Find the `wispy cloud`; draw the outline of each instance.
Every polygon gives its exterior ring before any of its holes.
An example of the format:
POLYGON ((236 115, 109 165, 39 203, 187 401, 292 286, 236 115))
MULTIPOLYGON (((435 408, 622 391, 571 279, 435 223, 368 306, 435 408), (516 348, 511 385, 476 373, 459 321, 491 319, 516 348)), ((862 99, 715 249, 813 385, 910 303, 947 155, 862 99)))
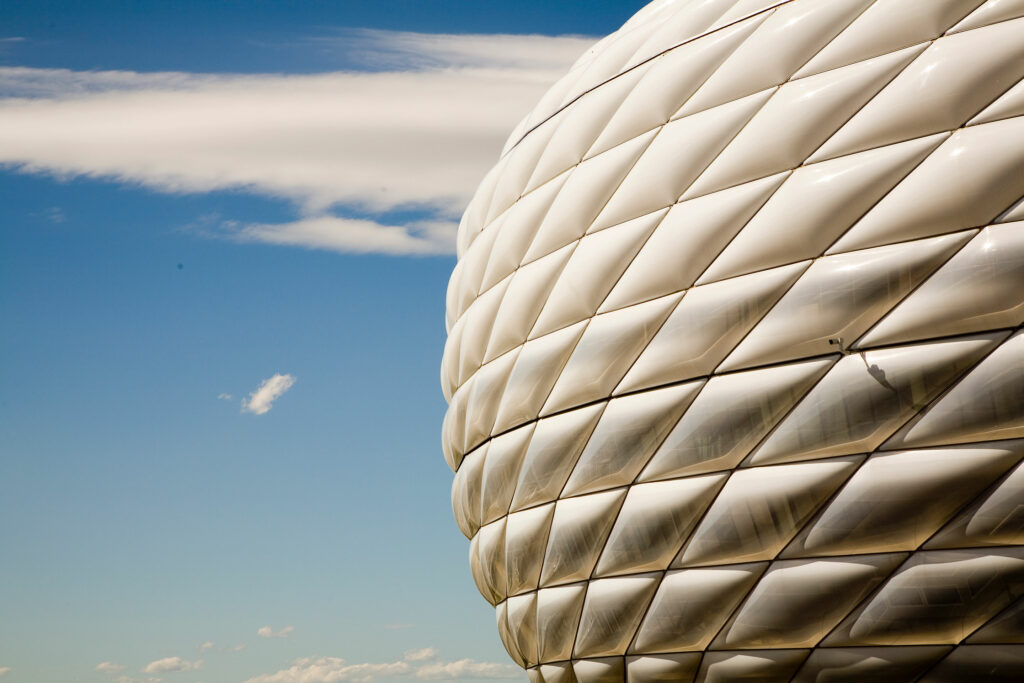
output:
POLYGON ((104 661, 96 665, 94 669, 96 672, 108 674, 114 674, 123 671, 125 667, 123 665, 108 661, 104 661))
POLYGON ((142 672, 148 674, 155 674, 192 671, 200 670, 203 664, 202 660, 193 661, 189 661, 177 656, 174 656, 161 659, 151 662, 143 668, 142 672))
POLYGON ((0 667, 0 677, 4 676, 11 671, 11 667, 0 667))
MULTIPOLYGON (((293 626, 286 626, 275 632, 270 625, 261 627, 257 631, 257 635, 264 638, 287 638, 295 630, 293 626)), ((281 376, 275 374, 275 378, 281 376)))
POLYGON ((230 401, 233 399, 233 395, 229 393, 221 393, 217 395, 218 400, 226 401, 230 401))
POLYGON ((400 661, 379 663, 350 663, 339 657, 313 657, 298 659, 288 668, 248 679, 245 683, 339 683, 343 682, 368 683, 380 677, 405 677, 423 680, 451 680, 467 678, 502 679, 522 678, 522 670, 509 663, 492 663, 465 659, 449 662, 438 659, 434 647, 408 651, 400 661))
POLYGON ((310 75, 220 75, 180 73, 82 72, 54 69, 0 68, 0 163, 25 172, 104 178, 173 193, 240 189, 293 201, 302 220, 273 226, 240 226, 238 238, 343 251, 424 254, 450 251, 454 217, 459 214, 487 169, 495 162, 506 135, 545 90, 592 42, 586 38, 495 35, 444 35, 363 31, 346 33, 331 41, 381 70, 310 75), (417 210, 429 221, 397 225, 378 217, 395 210, 417 210))
POLYGON ((201 644, 197 648, 199 652, 207 652, 215 647, 215 643, 211 641, 206 641, 201 644))
MULTIPOLYGON (((296 381, 295 377, 289 374, 276 374, 263 381, 257 389, 249 395, 248 399, 243 399, 242 406, 243 411, 259 415, 267 413, 273 406, 274 401, 290 389, 296 381)), ((289 626, 282 630, 290 633, 293 628, 289 626)), ((269 631, 269 627, 262 627, 260 636, 265 628, 269 631)))

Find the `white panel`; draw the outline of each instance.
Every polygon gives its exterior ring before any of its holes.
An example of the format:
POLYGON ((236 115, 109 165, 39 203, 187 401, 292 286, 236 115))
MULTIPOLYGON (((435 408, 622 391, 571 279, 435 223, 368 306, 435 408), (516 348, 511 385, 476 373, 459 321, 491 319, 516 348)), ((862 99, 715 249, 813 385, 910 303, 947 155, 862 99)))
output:
POLYGON ((616 191, 595 221, 594 229, 600 229, 672 205, 740 130, 768 100, 773 91, 766 90, 704 112, 674 120, 663 127, 616 191))
POLYGON ((844 348, 858 338, 974 235, 973 230, 951 235, 830 256, 816 260, 775 306, 755 327, 719 367, 719 372, 835 352, 838 345, 829 340, 841 339, 844 348))
POLYGON ((882 349, 843 357, 753 453, 748 462, 756 465, 826 457, 874 450, 896 429, 993 348, 1006 335, 990 334, 962 338, 952 341, 882 349))
POLYGON ((696 674, 701 657, 700 653, 683 653, 655 656, 628 657, 626 661, 627 677, 627 683, 656 683, 672 681, 676 683, 690 683, 696 674))
POLYGON ((902 342, 920 338, 948 336, 1004 327, 1014 327, 1024 322, 1024 223, 1019 222, 986 228, 871 330, 856 346, 865 347, 902 342))
POLYGON ((660 223, 624 273, 599 310, 611 310, 688 288, 752 216, 779 187, 788 175, 782 173, 674 205, 660 223))
POLYGON ((511 500, 519 475, 521 465, 534 430, 535 425, 529 425, 494 438, 489 442, 480 485, 481 519, 484 524, 489 523, 508 513, 511 500))
POLYGON ((908 49, 783 85, 682 197, 690 198, 798 166, 845 121, 920 52, 921 48, 908 49))
POLYGON ((537 623, 539 646, 539 660, 543 662, 566 660, 570 658, 584 599, 587 583, 582 583, 538 590, 537 607, 537 623))
POLYGON ((631 483, 650 456, 669 432, 701 386, 700 381, 613 399, 609 403, 565 487, 564 495, 575 495, 631 483))
POLYGON ((986 225, 1024 194, 1024 118, 1016 118, 959 130, 953 135, 846 233, 828 252, 835 253, 944 233, 962 229, 986 225))
POLYGON ((1024 0, 988 0, 974 12, 950 30, 950 32, 966 31, 999 22, 1024 16, 1024 0))
POLYGON ((1021 80, 969 122, 969 125, 974 125, 991 122, 1017 116, 1024 116, 1024 80, 1021 80))
POLYGON ((508 585, 508 594, 513 595, 537 589, 544 549, 554 510, 554 504, 549 504, 511 514, 507 517, 505 535, 506 542, 505 553, 506 570, 508 585))
POLYGON ((808 262, 804 262, 690 289, 616 389, 620 393, 709 374, 716 366, 807 267, 808 262))
POLYGON ((831 244, 946 138, 945 133, 802 167, 796 170, 741 231, 702 276, 704 283, 821 255, 831 244))
POLYGON ((594 580, 590 582, 585 602, 574 651, 574 657, 595 657, 624 654, 627 646, 632 639, 643 613, 661 578, 661 573, 655 573, 594 580))
POLYGON ((626 493, 624 488, 585 496, 561 499, 555 504, 555 513, 547 543, 540 583, 544 586, 573 582, 589 578, 626 493))
POLYGON ((798 78, 829 70, 937 38, 980 4, 984 0, 929 0, 925 2, 918 0, 876 0, 844 31, 821 50, 796 74, 798 78))
POLYGON ((962 126, 1024 75, 1024 18, 986 28, 953 35, 938 40, 867 104, 811 157, 812 162, 962 126))
POLYGON ((750 650, 752 651, 710 652, 705 655, 696 683, 733 683, 737 681, 789 681, 808 654, 808 650, 750 650))
POLYGON ((805 61, 824 46, 866 7, 871 4, 872 0, 836 0, 823 4, 818 0, 795 0, 777 8, 753 34, 714 73, 685 106, 684 112, 699 111, 787 81, 805 61))

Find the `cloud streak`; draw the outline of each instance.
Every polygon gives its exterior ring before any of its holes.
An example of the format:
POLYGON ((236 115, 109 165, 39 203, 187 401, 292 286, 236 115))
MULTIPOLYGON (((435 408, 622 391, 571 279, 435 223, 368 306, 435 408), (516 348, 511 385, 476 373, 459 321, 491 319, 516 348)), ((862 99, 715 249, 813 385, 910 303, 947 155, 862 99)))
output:
MULTIPOLYGON (((261 627, 257 630, 257 635, 264 638, 287 638, 295 630, 293 626, 286 626, 275 632, 269 625, 261 627)), ((272 380, 281 376, 276 374, 275 377, 264 382, 265 385, 272 380)))
MULTIPOLYGON (((266 414, 273 407, 273 403, 293 386, 296 381, 295 377, 289 374, 282 374, 278 373, 263 381, 260 385, 247 399, 243 399, 242 406, 242 411, 260 415, 266 414)), ((258 634, 265 637, 285 637, 294 629, 290 626, 284 628, 276 635, 264 635, 264 631, 271 633, 270 626, 259 628, 258 634)))
POLYGON ((202 669, 203 660, 189 661, 177 656, 173 656, 151 662, 143 668, 142 672, 148 674, 155 674, 179 672, 196 671, 202 669))
POLYGON ((135 184, 165 193, 206 192, 238 189, 293 201, 302 219, 275 226, 253 225, 227 232, 241 239, 340 251, 419 255, 451 252, 453 222, 488 168, 495 162, 507 134, 546 89, 592 42, 587 38, 495 35, 444 35, 351 30, 328 42, 353 60, 377 70, 306 75, 225 75, 112 71, 92 72, 16 67, 0 69, 0 164, 16 170, 65 178, 83 176, 135 184), (429 220, 397 225, 378 216, 397 210, 419 212, 429 220))
POLYGON ((296 660, 288 668, 248 679, 245 683, 368 683, 382 677, 402 677, 420 680, 451 680, 468 678, 499 679, 522 678, 522 670, 512 664, 484 662, 467 659, 448 662, 438 659, 434 647, 408 651, 400 661, 379 663, 348 663, 345 659, 334 657, 309 657, 296 660))

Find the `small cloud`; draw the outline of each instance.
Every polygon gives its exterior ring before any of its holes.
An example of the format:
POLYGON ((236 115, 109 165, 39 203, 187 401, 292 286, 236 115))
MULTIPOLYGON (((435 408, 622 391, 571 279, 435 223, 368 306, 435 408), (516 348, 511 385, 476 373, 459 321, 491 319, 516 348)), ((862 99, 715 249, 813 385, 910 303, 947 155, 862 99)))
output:
POLYGON ((403 659, 409 662, 419 662, 435 658, 437 655, 437 650, 432 647, 426 647, 428 648, 415 649, 405 652, 403 659))
POLYGON ((433 662, 424 664, 416 670, 415 677, 419 679, 430 680, 449 680, 465 678, 506 679, 513 678, 521 678, 522 670, 509 663, 482 662, 468 659, 463 659, 452 662, 433 662))
POLYGON ((268 626, 264 626, 258 629, 257 635, 264 638, 287 638, 294 630, 294 626, 286 626, 275 632, 269 625, 268 626))
POLYGON ((124 670, 125 666, 109 661, 105 661, 98 664, 94 669, 96 672, 108 674, 113 674, 124 670))
POLYGON ((233 395, 229 393, 221 393, 217 395, 218 400, 229 401, 233 399, 233 395))
POLYGON ((60 207, 49 207, 32 215, 55 225, 66 222, 67 218, 63 211, 60 207))
POLYGON ((16 36, 12 37, 8 37, 0 38, 0 43, 8 44, 13 43, 17 43, 24 42, 27 40, 25 37, 16 36))
POLYGON ((173 656, 154 661, 148 664, 142 671, 148 674, 193 671, 201 669, 203 664, 202 660, 192 661, 183 660, 181 657, 173 656))
POLYGON ((289 374, 276 374, 261 383, 257 390, 251 393, 248 399, 243 399, 242 406, 243 412, 248 412, 258 415, 262 415, 270 411, 275 400, 284 394, 294 385, 296 378, 289 374))
POLYGON ((205 652, 211 650, 216 645, 211 641, 206 641, 201 644, 197 648, 199 652, 205 652))
POLYGON ((0 667, 0 677, 2 677, 11 671, 11 667, 0 667))
POLYGON ((157 677, 139 678, 128 676, 121 676, 115 679, 115 683, 162 683, 162 679, 157 677))
POLYGON ((246 644, 237 644, 227 649, 227 651, 233 653, 240 652, 246 649, 246 644))
POLYGON ((325 250, 343 253, 372 253, 411 256, 422 256, 454 254, 458 224, 453 221, 438 220, 413 222, 405 225, 388 225, 369 220, 346 218, 329 215, 323 215, 281 224, 256 224, 239 227, 234 222, 226 222, 223 226, 229 239, 244 242, 253 242, 325 250))

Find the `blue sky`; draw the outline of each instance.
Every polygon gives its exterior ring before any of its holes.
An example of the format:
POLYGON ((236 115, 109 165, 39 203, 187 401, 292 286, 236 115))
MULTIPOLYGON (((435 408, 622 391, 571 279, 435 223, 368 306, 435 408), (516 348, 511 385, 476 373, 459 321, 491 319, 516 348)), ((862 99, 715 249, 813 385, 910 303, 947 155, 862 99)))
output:
POLYGON ((442 1, 317 2, 0 0, 0 402, 0 682, 7 683, 167 681, 185 683, 451 679, 476 680, 512 674, 494 628, 493 609, 476 593, 449 503, 450 474, 440 454, 439 435, 444 409, 437 373, 444 341, 443 302, 458 214, 518 118, 594 37, 617 29, 643 2, 442 1), (262 383, 278 374, 295 382, 285 392, 246 403, 262 383))

